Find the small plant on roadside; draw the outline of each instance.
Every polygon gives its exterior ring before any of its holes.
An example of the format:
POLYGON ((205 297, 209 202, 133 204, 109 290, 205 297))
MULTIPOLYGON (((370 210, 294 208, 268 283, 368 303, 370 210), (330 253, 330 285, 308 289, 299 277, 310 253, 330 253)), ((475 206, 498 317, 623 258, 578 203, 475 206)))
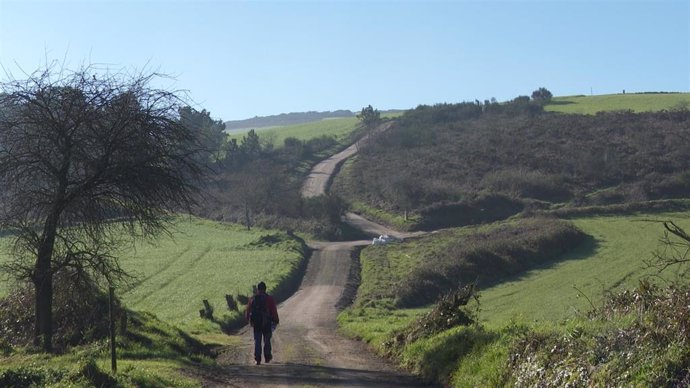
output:
POLYGON ((476 284, 472 283, 458 288, 447 293, 441 297, 430 311, 417 320, 412 322, 409 326, 393 335, 393 339, 386 343, 386 347, 392 350, 403 348, 405 344, 410 344, 422 338, 426 338, 457 326, 468 326, 476 323, 478 318, 479 308, 479 295, 476 288, 476 284), (474 307, 469 307, 467 304, 473 300, 477 303, 474 307))

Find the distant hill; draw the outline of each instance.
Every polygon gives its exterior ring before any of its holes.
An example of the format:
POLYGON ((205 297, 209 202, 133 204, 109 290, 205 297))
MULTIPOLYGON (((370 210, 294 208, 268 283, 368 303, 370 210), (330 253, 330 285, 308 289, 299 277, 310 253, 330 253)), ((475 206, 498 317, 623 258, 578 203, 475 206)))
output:
POLYGON ((349 110, 338 110, 331 112, 317 112, 313 111, 307 112, 301 112, 285 113, 277 115, 258 117, 243 120, 225 121, 227 131, 245 129, 252 129, 300 124, 332 118, 354 117, 356 114, 349 110))

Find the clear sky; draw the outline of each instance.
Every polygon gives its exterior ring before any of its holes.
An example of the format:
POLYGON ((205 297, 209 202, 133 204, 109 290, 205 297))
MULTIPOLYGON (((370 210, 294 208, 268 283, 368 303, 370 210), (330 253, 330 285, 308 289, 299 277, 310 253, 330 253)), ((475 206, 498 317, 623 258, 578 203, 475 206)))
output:
POLYGON ((149 0, 71 1, 0 0, 0 60, 2 81, 10 71, 17 79, 56 59, 72 69, 86 63, 107 64, 111 69, 154 70, 173 75, 177 81, 165 86, 188 91, 198 109, 207 108, 215 119, 232 120, 280 113, 345 109, 356 111, 369 104, 380 110, 412 108, 420 104, 482 100, 494 97, 501 102, 546 86, 555 96, 650 91, 690 91, 690 1, 639 0, 633 1, 542 0, 538 1, 236 1, 149 0))

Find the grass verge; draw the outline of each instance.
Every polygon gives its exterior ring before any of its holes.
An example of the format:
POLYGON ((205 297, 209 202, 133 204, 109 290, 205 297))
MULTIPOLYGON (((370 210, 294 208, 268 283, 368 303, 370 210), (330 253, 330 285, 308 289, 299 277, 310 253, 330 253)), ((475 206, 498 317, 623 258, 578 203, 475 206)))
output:
POLYGON ((180 370, 199 365, 213 368, 213 360, 207 355, 202 344, 174 327, 159 320, 147 313, 130 313, 130 320, 126 333, 117 337, 118 352, 117 373, 112 373, 108 342, 104 340, 73 348, 61 355, 51 355, 34 352, 31 348, 5 349, 0 354, 0 387, 27 387, 31 386, 50 387, 169 387, 200 387, 199 382, 180 373, 180 370))

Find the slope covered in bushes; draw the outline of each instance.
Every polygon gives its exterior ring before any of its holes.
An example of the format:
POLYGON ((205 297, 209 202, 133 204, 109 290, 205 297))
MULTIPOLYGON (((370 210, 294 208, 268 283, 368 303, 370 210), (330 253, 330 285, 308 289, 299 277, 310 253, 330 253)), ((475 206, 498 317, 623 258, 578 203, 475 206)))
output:
MULTIPOLYGON (((622 203, 668 198, 683 198, 690 195, 690 161, 686 156, 690 150, 690 111, 684 110, 640 113, 624 112, 611 112, 588 115, 547 113, 531 104, 514 102, 508 105, 463 103, 453 105, 421 106, 405 113, 391 129, 362 148, 356 160, 348 166, 336 183, 338 193, 350 200, 400 213, 410 210, 422 216, 422 224, 445 225, 445 221, 436 221, 443 208, 463 207, 477 214, 492 211, 493 207, 485 207, 479 199, 488 195, 501 195, 511 198, 529 208, 541 209, 563 204, 574 206, 622 203)), ((513 206, 512 212, 520 211, 520 206, 513 206)))

